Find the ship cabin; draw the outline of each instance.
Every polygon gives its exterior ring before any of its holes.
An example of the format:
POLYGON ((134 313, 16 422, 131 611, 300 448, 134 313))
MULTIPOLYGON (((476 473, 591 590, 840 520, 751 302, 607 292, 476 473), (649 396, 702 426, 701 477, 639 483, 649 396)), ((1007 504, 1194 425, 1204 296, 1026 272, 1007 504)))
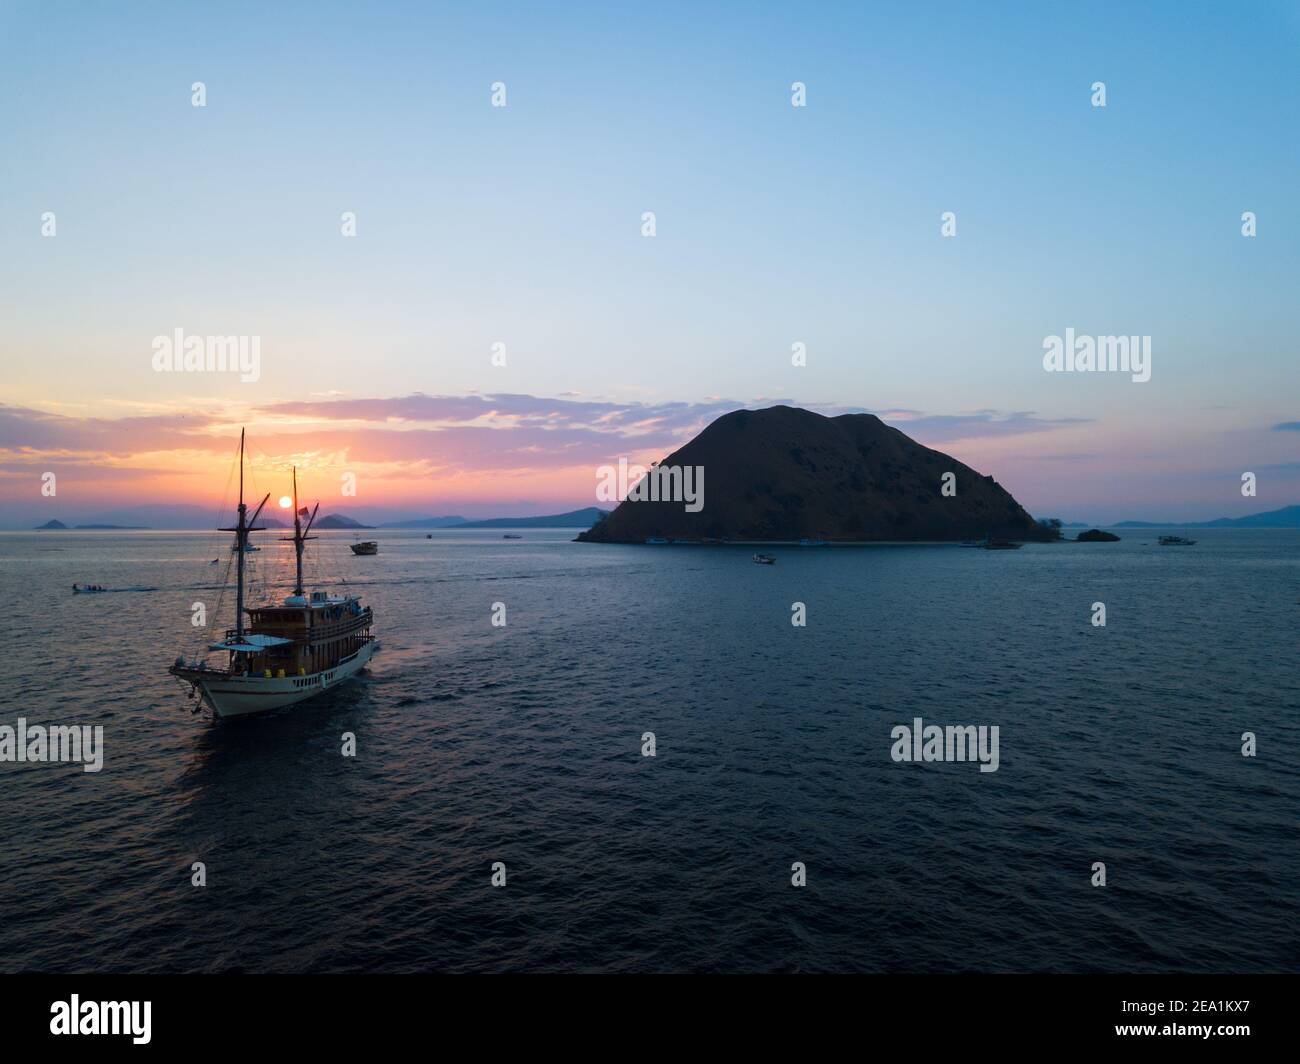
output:
POLYGON ((274 677, 311 675, 337 666, 371 640, 372 611, 352 596, 342 596, 316 591, 309 596, 289 595, 281 605, 247 609, 249 624, 241 642, 233 629, 227 631, 225 642, 212 647, 231 651, 231 671, 268 675, 274 677))

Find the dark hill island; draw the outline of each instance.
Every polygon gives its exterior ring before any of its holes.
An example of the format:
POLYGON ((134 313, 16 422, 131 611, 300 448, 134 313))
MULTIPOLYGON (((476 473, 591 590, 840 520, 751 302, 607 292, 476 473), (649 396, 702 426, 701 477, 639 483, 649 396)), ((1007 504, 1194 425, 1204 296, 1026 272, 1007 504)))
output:
POLYGON ((778 542, 804 539, 849 542, 888 541, 959 541, 992 537, 1039 541, 1053 538, 990 476, 983 476, 949 456, 923 446, 868 413, 829 418, 803 409, 779 406, 761 410, 740 410, 720 417, 661 464, 668 466, 703 466, 703 510, 688 513, 681 502, 625 501, 577 540, 586 542, 642 543, 651 538, 701 541, 706 539, 778 542), (956 496, 941 495, 943 473, 956 474, 956 496))
POLYGON ((360 523, 354 519, 343 515, 331 514, 321 518, 314 523, 314 528, 321 530, 350 530, 369 529, 375 527, 360 523))

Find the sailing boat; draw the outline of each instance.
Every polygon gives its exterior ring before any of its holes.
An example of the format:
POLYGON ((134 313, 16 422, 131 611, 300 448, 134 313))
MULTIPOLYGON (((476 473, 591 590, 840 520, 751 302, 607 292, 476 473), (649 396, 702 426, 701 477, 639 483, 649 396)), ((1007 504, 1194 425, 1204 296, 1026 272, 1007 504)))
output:
POLYGON ((224 640, 210 644, 207 650, 228 654, 225 665, 214 667, 199 659, 187 664, 180 656, 168 671, 187 683, 220 718, 249 715, 297 703, 338 685, 362 669, 379 646, 371 630, 374 615, 355 596, 330 594, 323 591, 303 592, 303 551, 318 511, 319 502, 303 528, 302 518, 307 510, 298 506, 295 468, 293 476, 294 535, 296 574, 294 590, 281 604, 245 609, 245 555, 256 548, 249 545, 249 533, 262 529, 255 524, 270 495, 265 496, 249 520, 243 496, 244 433, 241 429, 238 524, 218 531, 234 532, 237 561, 235 628, 226 630, 224 640))

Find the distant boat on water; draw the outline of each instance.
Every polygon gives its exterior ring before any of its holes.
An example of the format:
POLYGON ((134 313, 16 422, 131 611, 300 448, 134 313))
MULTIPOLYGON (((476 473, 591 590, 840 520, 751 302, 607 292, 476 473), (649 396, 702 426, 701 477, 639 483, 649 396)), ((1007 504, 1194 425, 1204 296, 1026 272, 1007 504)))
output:
POLYGON ((1191 539, 1176 535, 1162 535, 1158 537, 1158 544, 1164 546, 1195 545, 1196 541, 1191 539))
POLYGON ((509 539, 513 540, 522 539, 522 536, 518 534, 507 533, 501 538, 505 539, 509 539))
POLYGON ((752 561, 757 564, 766 565, 773 565, 776 561, 776 557, 769 555, 756 553, 752 557, 752 561))
POLYGON ((668 544, 669 541, 665 538, 659 537, 649 537, 645 539, 645 544, 658 545, 663 545, 668 544))
POLYGON ((990 538, 983 544, 983 548, 987 550, 1011 550, 1020 549, 1023 545, 1022 543, 1009 541, 1009 540, 997 538, 990 538))
POLYGON ((350 548, 355 555, 377 555, 378 551, 378 543, 375 541, 361 541, 361 542, 350 544, 350 548))
POLYGON ((72 589, 74 594, 86 594, 105 593, 108 589, 100 585, 82 585, 74 584, 72 589))

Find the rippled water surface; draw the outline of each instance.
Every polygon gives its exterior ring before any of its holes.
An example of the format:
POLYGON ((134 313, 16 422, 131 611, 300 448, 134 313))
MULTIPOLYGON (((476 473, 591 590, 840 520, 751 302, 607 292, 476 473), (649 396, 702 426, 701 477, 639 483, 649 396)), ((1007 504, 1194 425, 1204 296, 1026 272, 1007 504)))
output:
MULTIPOLYGON (((196 714, 166 666, 206 636, 190 626, 192 604, 205 601, 217 628, 231 623, 231 594, 216 607, 223 543, 208 533, 0 533, 0 591, 12 614, 3 631, 0 722, 103 724, 107 762, 97 775, 69 765, 0 764, 0 966, 2 970, 1299 970, 1300 532, 1197 530, 1194 548, 1158 548, 1154 532, 1125 530, 1121 544, 1030 545, 1014 553, 941 546, 777 549, 778 565, 758 567, 745 549, 581 545, 567 532, 381 533, 378 557, 353 557, 350 534, 329 533, 316 545, 319 586, 347 585, 375 608, 382 650, 359 680, 281 713, 229 725, 196 714), (936 724, 998 724, 1001 768, 892 762, 890 728, 918 716, 936 724), (133 590, 74 597, 73 581, 133 590), (1257 733, 1259 757, 1241 757, 1242 732, 1257 733), (1090 886, 1092 862, 1106 862, 1108 887, 1090 886), (207 888, 189 885, 193 861, 207 864, 207 888), (341 734, 355 732, 359 756, 341 757, 341 734), (492 862, 506 862, 507 886, 489 885, 492 862), (794 861, 807 865, 808 887, 789 885, 794 861), (790 625, 794 601, 807 604, 807 628, 790 625), (1106 602, 1108 626, 1090 625, 1093 602, 1106 602), (657 758, 641 757, 643 732, 656 733, 657 758), (506 603, 507 627, 489 625, 494 602, 506 603)), ((256 568, 267 585, 285 574, 285 549, 267 533, 256 568)))

